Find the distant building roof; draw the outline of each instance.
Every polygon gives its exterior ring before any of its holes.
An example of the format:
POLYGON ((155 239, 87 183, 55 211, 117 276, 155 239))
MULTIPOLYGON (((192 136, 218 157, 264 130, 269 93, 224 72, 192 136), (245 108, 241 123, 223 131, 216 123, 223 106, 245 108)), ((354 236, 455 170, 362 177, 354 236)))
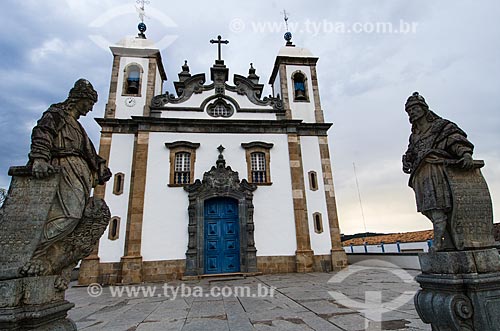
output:
MULTIPOLYGON (((424 242, 430 239, 433 239, 433 230, 422 231, 412 232, 381 235, 363 238, 358 238, 352 239, 342 242, 342 246, 359 245, 363 245, 365 241, 369 245, 377 245, 383 242, 385 244, 398 242, 402 243, 417 242, 424 242)), ((498 224, 494 224, 494 235, 496 241, 500 241, 500 223, 496 223, 498 224)))

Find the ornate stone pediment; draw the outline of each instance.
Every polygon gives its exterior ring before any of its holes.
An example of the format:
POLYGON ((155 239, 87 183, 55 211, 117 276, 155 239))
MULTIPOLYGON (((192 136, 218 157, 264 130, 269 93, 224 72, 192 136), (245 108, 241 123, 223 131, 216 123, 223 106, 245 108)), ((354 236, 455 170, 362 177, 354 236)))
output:
MULTIPOLYGON (((255 70, 252 66, 247 77, 236 74, 234 76, 234 85, 227 84, 227 70, 226 66, 218 64, 214 65, 211 69, 213 82, 205 86, 206 78, 204 73, 192 75, 189 72, 189 67, 185 64, 181 73, 179 73, 179 81, 174 82, 175 90, 177 95, 168 93, 155 96, 151 99, 151 108, 160 110, 167 107, 171 104, 175 105, 183 103, 189 100, 193 94, 198 94, 207 91, 213 91, 213 95, 208 98, 211 99, 214 97, 226 97, 226 91, 234 92, 240 95, 246 96, 251 103, 257 106, 266 107, 271 106, 276 113, 283 112, 283 104, 280 98, 270 97, 262 97, 262 92, 264 85, 258 83, 259 77, 255 74, 255 70)), ((208 99, 206 99, 200 106, 200 110, 204 110, 204 105, 208 99)), ((239 111, 239 106, 232 98, 231 100, 235 105, 237 111, 239 111)))
POLYGON ((185 187, 184 189, 191 194, 196 194, 200 195, 213 193, 214 194, 219 194, 225 192, 236 192, 241 193, 252 192, 256 190, 257 186, 249 183, 246 179, 240 181, 238 172, 232 170, 230 166, 225 166, 225 161, 221 153, 217 161, 217 165, 212 167, 209 171, 204 173, 202 182, 198 179, 191 185, 185 187))

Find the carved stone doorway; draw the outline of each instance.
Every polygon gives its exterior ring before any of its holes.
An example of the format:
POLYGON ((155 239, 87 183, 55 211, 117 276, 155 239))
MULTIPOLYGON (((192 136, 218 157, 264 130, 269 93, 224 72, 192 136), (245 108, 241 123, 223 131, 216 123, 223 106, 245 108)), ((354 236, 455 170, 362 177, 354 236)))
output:
POLYGON ((192 184, 184 188, 189 194, 189 203, 188 248, 186 254, 186 263, 185 276, 196 276, 204 274, 210 269, 206 264, 207 249, 205 239, 207 230, 205 219, 205 207, 207 202, 216 201, 210 199, 228 199, 225 201, 232 201, 237 209, 234 214, 238 223, 239 239, 239 272, 257 272, 256 250, 254 239, 253 206, 253 192, 258 188, 244 179, 240 181, 238 173, 234 171, 228 166, 226 168, 221 148, 221 152, 215 166, 205 173, 202 182, 198 179, 192 184))

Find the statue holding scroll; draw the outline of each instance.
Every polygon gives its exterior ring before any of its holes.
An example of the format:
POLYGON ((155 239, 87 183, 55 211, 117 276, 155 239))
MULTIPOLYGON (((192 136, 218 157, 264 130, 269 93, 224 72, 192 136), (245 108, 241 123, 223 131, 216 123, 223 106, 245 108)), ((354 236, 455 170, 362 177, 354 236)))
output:
POLYGON ((472 157, 474 146, 467 138, 467 134, 454 123, 440 117, 430 110, 425 100, 420 94, 416 92, 408 98, 405 106, 412 128, 407 152, 403 155, 403 171, 410 175, 409 186, 413 188, 416 200, 417 210, 423 214, 432 221, 434 230, 434 243, 433 250, 439 251, 446 250, 461 250, 468 248, 488 247, 495 244, 491 234, 492 230, 492 218, 491 201, 488 189, 479 169, 485 163, 481 161, 474 161, 472 157))

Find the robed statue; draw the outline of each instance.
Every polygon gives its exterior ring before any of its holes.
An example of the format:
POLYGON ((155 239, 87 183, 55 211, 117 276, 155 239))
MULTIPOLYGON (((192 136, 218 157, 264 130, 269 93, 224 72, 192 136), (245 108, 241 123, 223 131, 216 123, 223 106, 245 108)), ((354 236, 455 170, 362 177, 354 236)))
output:
POLYGON ((90 82, 80 78, 70 90, 66 100, 52 105, 43 114, 33 129, 28 164, 24 166, 13 166, 9 170, 12 179, 5 201, 0 210, 0 288, 0 329, 49 331, 54 330, 76 331, 75 323, 66 317, 67 312, 73 305, 65 300, 64 294, 70 280, 72 271, 81 259, 87 257, 94 249, 109 223, 111 212, 103 199, 91 196, 92 189, 110 180, 111 174, 104 160, 97 153, 85 130, 78 120, 89 113, 99 97, 90 82))
POLYGON ((488 247, 494 245, 492 234, 492 218, 491 201, 488 189, 479 169, 485 164, 481 161, 474 161, 472 157, 474 148, 473 144, 467 139, 467 134, 454 123, 439 116, 431 110, 423 97, 416 92, 407 99, 405 106, 412 127, 407 151, 403 156, 403 172, 410 174, 409 185, 414 191, 418 211, 432 221, 434 230, 434 241, 432 250, 436 251, 451 250, 462 250, 468 248, 488 247))

